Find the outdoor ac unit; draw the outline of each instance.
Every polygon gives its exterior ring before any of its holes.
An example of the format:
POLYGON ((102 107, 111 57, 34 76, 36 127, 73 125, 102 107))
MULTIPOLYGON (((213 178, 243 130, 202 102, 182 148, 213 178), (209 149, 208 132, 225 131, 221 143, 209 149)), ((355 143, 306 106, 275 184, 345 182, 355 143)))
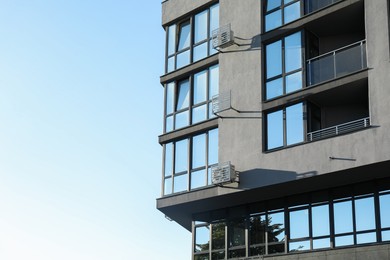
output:
POLYGON ((235 168, 230 162, 221 163, 211 168, 211 174, 212 174, 211 178, 212 184, 216 185, 225 183, 232 182, 236 179, 236 175, 235 168))
POLYGON ((231 95, 230 91, 226 91, 212 97, 212 109, 213 113, 219 113, 223 111, 228 110, 231 108, 231 95))
POLYGON ((212 40, 213 48, 225 48, 230 46, 234 44, 234 35, 232 30, 230 24, 228 24, 212 31, 212 40))

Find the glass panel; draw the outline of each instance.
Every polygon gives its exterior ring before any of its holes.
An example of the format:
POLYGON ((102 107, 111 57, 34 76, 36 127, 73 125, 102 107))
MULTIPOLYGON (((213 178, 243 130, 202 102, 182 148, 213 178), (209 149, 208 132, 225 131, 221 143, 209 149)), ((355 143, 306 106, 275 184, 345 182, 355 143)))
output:
POLYGON ((265 231, 267 223, 266 224, 266 219, 264 215, 260 215, 262 216, 257 216, 249 218, 249 234, 250 244, 253 245, 260 244, 264 244, 265 242, 265 231))
POLYGON ((225 247, 225 223, 218 223, 212 225, 212 248, 213 250, 218 249, 224 249, 225 247))
POLYGON ((216 4, 210 7, 210 32, 211 32, 216 29, 219 28, 219 4, 216 4))
POLYGON ((167 64, 167 72, 170 72, 174 70, 175 68, 175 58, 174 56, 170 58, 169 57, 167 64))
POLYGON ((328 238, 324 238, 326 239, 314 239, 313 242, 313 249, 319 249, 326 248, 330 248, 330 239, 328 238))
POLYGON ((164 195, 171 194, 172 192, 172 178, 166 178, 164 182, 164 195))
POLYGON ((303 105, 304 104, 300 103, 295 105, 287 107, 286 110, 286 129, 287 145, 298 143, 304 141, 303 117, 303 105))
POLYGON ((171 176, 173 172, 173 143, 167 143, 169 144, 165 144, 165 163, 164 176, 171 176))
POLYGON ((192 118, 192 123, 194 124, 203 121, 207 119, 207 114, 206 107, 207 109, 207 105, 208 104, 193 108, 192 113, 193 111, 192 118))
POLYGON ((194 48, 193 57, 193 61, 195 62, 204 58, 207 57, 207 49, 208 47, 207 42, 204 43, 195 47, 194 48))
POLYGON ((209 251, 209 244, 210 236, 209 227, 207 226, 202 226, 200 227, 196 227, 195 230, 195 252, 209 251))
POLYGON ((257 246, 255 247, 251 247, 249 250, 249 254, 250 256, 265 255, 265 246, 257 246))
POLYGON ((285 38, 285 72, 288 72, 302 68, 302 59, 301 36, 301 32, 300 32, 293 34, 285 38))
POLYGON ((218 163, 218 129, 212 129, 214 130, 210 130, 208 136, 209 140, 208 141, 208 165, 210 165, 218 163))
POLYGON ((283 146, 283 112, 282 110, 271 113, 270 112, 267 116, 267 148, 270 149, 283 146))
POLYGON ((177 114, 176 113, 175 128, 176 129, 178 129, 189 125, 189 114, 188 110, 177 114))
POLYGON ((245 226, 244 219, 237 219, 239 220, 232 221, 230 222, 229 229, 229 247, 241 246, 245 245, 245 226))
POLYGON ((269 11, 280 6, 281 4, 281 0, 268 0, 267 2, 267 6, 266 10, 269 11))
POLYGON ((224 260, 225 258, 225 251, 218 251, 220 252, 216 252, 212 253, 212 258, 210 259, 215 260, 224 260))
MULTIPOLYGON (((335 233, 338 234, 342 233, 351 232, 353 231, 352 218, 352 205, 351 201, 346 201, 344 202, 334 203, 334 217, 335 233)), ((345 238, 341 239, 340 241, 344 241, 345 238)))
POLYGON ((219 65, 214 65, 216 66, 210 67, 209 72, 209 99, 210 101, 213 96, 218 94, 219 84, 219 65))
POLYGON ((212 55, 218 53, 218 51, 214 48, 213 47, 213 42, 211 39, 209 42, 209 55, 212 55))
POLYGON ((270 44, 266 46, 266 71, 267 79, 277 76, 282 74, 282 43, 281 41, 277 41, 277 42, 270 44))
POLYGON ((327 205, 321 205, 323 206, 318 206, 312 207, 312 232, 314 237, 320 236, 324 236, 329 235, 330 230, 329 219, 329 206, 327 205))
POLYGON ((210 118, 215 118, 216 116, 213 112, 212 107, 212 103, 211 101, 208 105, 208 110, 209 108, 208 112, 209 110, 208 117, 209 118, 212 119, 210 118))
POLYGON ((300 11, 300 1, 299 1, 295 3, 285 7, 284 12, 284 23, 288 23, 298 19, 301 16, 300 11))
POLYGON ((269 31, 281 26, 282 24, 282 12, 281 10, 277 10, 277 11, 271 13, 265 16, 265 31, 269 31))
POLYGON ((180 110, 185 108, 189 106, 189 80, 185 80, 178 83, 178 93, 176 105, 176 110, 180 110))
POLYGON ((284 241, 285 236, 284 221, 284 212, 280 212, 278 213, 269 214, 268 217, 268 242, 279 242, 284 241))
POLYGON ((390 227, 390 194, 386 194, 388 195, 381 195, 380 198, 380 212, 381 224, 381 228, 385 228, 390 227))
POLYGON ((207 179, 207 185, 211 185, 212 184, 211 177, 211 167, 209 167, 207 173, 208 174, 207 179))
POLYGON ((166 119, 166 132, 169 132, 173 130, 173 116, 168 116, 166 119))
POLYGON ((372 233, 358 234, 357 235, 357 244, 371 243, 375 243, 377 241, 376 237, 376 233, 374 232, 370 232, 372 233))
POLYGON ((286 76, 286 93, 289 93, 298 90, 302 88, 302 73, 300 70, 299 72, 286 76))
POLYGON ((206 184, 206 170, 204 169, 201 170, 192 172, 191 175, 191 189, 193 189, 205 186, 206 184))
POLYGON ((285 5, 291 2, 296 1, 294 0, 284 0, 284 5, 285 5))
MULTIPOLYGON (((291 211, 290 214, 290 239, 309 237, 309 222, 308 209, 303 209, 305 210, 291 211)), ((290 245, 290 249, 291 251, 291 247, 290 245)))
POLYGON ((310 241, 301 241, 297 242, 293 242, 289 243, 289 252, 294 252, 299 251, 310 250, 310 241))
POLYGON ((178 192, 185 191, 187 190, 188 176, 188 174, 183 174, 185 175, 174 176, 174 193, 178 192))
POLYGON ((180 25, 179 38, 178 47, 177 51, 190 47, 190 23, 189 21, 181 24, 180 25))
POLYGON ((337 247, 342 246, 353 245, 354 243, 353 237, 354 236, 351 235, 347 236, 335 237, 335 246, 337 247))
POLYGON ((209 260, 209 255, 207 254, 203 254, 201 255, 196 255, 194 256, 194 260, 209 260))
POLYGON ((375 229, 375 218, 374 201, 373 196, 369 198, 359 199, 355 200, 355 207, 356 227, 356 231, 360 231, 372 229, 375 229))
POLYGON ((177 55, 177 61, 176 68, 178 69, 187 65, 190 63, 190 51, 188 50, 184 52, 177 55))
POLYGON ((207 39, 207 20, 208 12, 207 10, 195 15, 195 34, 194 39, 195 37, 195 43, 197 43, 200 41, 207 39))
POLYGON ((348 74, 362 69, 363 68, 362 59, 362 50, 360 46, 360 45, 352 47, 342 50, 343 51, 336 52, 335 56, 336 62, 336 76, 339 77, 343 76, 348 74))
POLYGON ((198 73, 194 75, 194 92, 193 103, 196 104, 206 101, 207 85, 207 70, 198 73))
POLYGON ((268 254, 285 253, 285 247, 284 243, 280 244, 274 245, 269 245, 268 248, 268 254))
POLYGON ((270 99, 275 97, 283 95, 283 78, 279 78, 277 79, 266 83, 266 99, 270 99))
POLYGON ((202 134, 200 135, 195 136, 191 139, 193 140, 192 155, 192 169, 197 168, 203 166, 205 166, 206 162, 205 163, 206 155, 206 134, 202 134))
POLYGON ((383 231, 382 234, 382 241, 390 241, 390 231, 383 231))
POLYGON ((172 82, 166 85, 166 114, 170 114, 174 112, 174 90, 175 84, 172 82))
POLYGON ((335 77, 334 72, 334 62, 333 55, 327 55, 329 56, 325 56, 318 59, 311 60, 308 64, 308 85, 312 85, 317 84, 321 82, 329 80, 335 77))
POLYGON ((230 258, 234 258, 245 257, 246 255, 246 249, 236 249, 232 250, 229 250, 229 260, 230 258))
POLYGON ((175 47, 176 31, 176 26, 175 24, 168 27, 168 55, 172 55, 175 51, 175 47))
POLYGON ((188 159, 188 155, 187 157, 188 151, 188 141, 189 140, 186 139, 176 142, 175 147, 175 173, 179 173, 182 172, 187 171, 188 159))

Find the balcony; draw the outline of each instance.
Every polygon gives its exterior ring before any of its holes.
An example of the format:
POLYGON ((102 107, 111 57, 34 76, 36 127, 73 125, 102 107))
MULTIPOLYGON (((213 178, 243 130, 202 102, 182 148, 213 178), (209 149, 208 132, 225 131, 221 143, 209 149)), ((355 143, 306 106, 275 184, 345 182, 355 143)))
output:
POLYGON ((312 86, 323 82, 341 77, 367 68, 366 51, 366 42, 367 41, 363 40, 356 43, 345 46, 341 48, 321 55, 313 58, 306 61, 307 75, 307 86, 312 86))

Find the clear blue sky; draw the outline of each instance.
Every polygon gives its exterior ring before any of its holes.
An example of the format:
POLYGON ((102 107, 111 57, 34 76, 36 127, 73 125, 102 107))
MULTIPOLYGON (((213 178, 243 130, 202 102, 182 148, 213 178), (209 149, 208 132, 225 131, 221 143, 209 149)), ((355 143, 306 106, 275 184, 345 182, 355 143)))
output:
POLYGON ((163 73, 164 32, 161 26, 161 1, 106 0, 0 0, 0 260, 83 260, 164 259, 175 260, 190 259, 191 234, 175 223, 165 219, 163 214, 155 209, 155 199, 160 196, 161 178, 161 149, 157 137, 162 131, 162 109, 163 93, 158 77, 163 73))

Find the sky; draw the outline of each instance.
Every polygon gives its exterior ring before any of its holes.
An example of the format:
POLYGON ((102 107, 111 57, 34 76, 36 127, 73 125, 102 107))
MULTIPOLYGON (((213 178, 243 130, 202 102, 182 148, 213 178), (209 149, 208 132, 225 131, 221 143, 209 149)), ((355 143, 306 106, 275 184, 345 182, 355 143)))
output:
POLYGON ((156 199, 161 193, 161 147, 158 143, 158 135, 162 134, 163 92, 158 78, 163 74, 164 59, 164 31, 161 26, 161 1, 109 0, 0 0, 0 259, 5 260, 79 260, 167 259, 172 260, 191 259, 191 234, 176 223, 168 221, 156 208, 156 199))

